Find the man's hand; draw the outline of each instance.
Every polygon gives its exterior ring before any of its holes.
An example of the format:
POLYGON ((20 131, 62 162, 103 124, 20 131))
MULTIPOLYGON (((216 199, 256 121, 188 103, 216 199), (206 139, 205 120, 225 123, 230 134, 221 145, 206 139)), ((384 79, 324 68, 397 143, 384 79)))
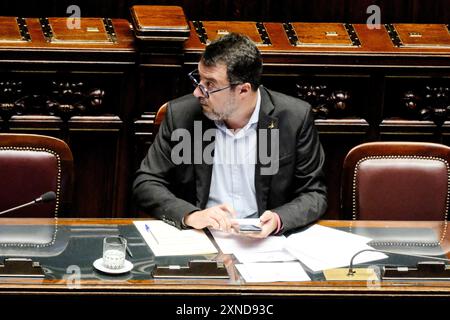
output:
POLYGON ((184 222, 187 226, 193 227, 195 229, 202 229, 206 227, 211 227, 218 230, 229 232, 231 232, 232 227, 235 223, 230 220, 236 216, 236 212, 232 207, 227 204, 222 204, 212 207, 208 208, 204 210, 194 212, 185 217, 184 222))
POLYGON ((254 233, 244 234, 242 235, 254 238, 265 238, 271 234, 277 229, 278 225, 278 220, 275 213, 271 211, 266 211, 261 215, 260 219, 262 231, 258 233, 254 233))

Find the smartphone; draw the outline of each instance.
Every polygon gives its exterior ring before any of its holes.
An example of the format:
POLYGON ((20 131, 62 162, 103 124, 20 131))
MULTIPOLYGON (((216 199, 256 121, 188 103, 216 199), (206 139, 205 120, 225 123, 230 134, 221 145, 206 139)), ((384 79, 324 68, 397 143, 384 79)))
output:
POLYGON ((258 233, 262 231, 261 227, 254 225, 250 225, 246 224, 248 225, 239 225, 239 232, 244 233, 258 233))

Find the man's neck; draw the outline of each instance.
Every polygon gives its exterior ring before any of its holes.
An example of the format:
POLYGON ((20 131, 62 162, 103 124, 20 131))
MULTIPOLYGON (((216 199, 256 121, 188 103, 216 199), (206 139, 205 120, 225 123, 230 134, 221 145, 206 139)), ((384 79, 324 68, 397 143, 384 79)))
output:
POLYGON ((229 129, 236 133, 246 125, 249 121, 253 113, 256 106, 258 96, 257 92, 252 91, 252 93, 242 104, 230 118, 224 121, 224 122, 229 129))

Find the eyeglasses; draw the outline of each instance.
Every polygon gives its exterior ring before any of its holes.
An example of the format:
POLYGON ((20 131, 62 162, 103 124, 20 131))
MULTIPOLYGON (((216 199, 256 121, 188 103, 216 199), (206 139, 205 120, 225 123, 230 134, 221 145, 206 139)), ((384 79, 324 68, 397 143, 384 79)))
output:
POLYGON ((200 83, 198 69, 196 69, 189 73, 188 72, 188 76, 192 82, 194 88, 199 88, 203 96, 207 99, 210 97, 210 94, 224 90, 236 85, 240 83, 232 83, 226 87, 209 90, 202 84, 200 83))

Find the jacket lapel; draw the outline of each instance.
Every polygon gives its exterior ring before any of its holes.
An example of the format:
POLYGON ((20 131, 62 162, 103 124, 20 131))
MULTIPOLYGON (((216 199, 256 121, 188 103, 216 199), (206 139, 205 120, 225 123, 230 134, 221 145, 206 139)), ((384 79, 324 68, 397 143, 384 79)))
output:
POLYGON ((272 129, 278 129, 278 118, 271 116, 274 110, 274 106, 265 88, 260 87, 261 99, 261 104, 257 129, 257 155, 255 169, 255 189, 259 215, 261 215, 267 208, 268 195, 272 178, 272 175, 262 175, 261 172, 262 165, 260 157, 260 141, 261 135, 264 130, 267 130, 267 155, 271 155, 271 146, 270 142, 271 132, 272 129))

